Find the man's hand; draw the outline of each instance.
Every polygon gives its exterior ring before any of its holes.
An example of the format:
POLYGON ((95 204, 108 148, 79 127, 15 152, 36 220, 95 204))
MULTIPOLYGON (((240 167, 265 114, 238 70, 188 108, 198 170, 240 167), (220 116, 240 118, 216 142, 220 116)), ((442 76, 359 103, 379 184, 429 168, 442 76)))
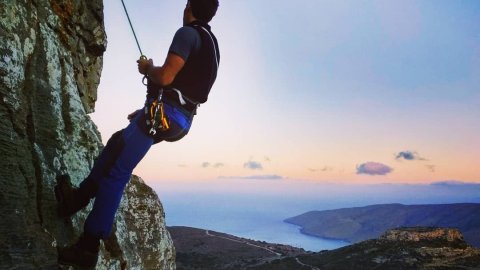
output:
POLYGON ((146 60, 148 59, 140 58, 142 59, 137 60, 138 65, 138 69, 139 73, 144 74, 142 75, 147 75, 149 69, 153 67, 153 60, 151 59, 146 60))
POLYGON ((154 66, 152 59, 141 59, 137 60, 138 65, 138 69, 140 73, 148 76, 153 82, 159 86, 167 86, 171 84, 174 80, 179 71, 184 67, 185 61, 179 56, 173 53, 168 53, 167 57, 163 66, 154 66))
POLYGON ((132 121, 135 116, 139 113, 139 110, 137 110, 133 112, 128 115, 127 118, 129 121, 132 121))

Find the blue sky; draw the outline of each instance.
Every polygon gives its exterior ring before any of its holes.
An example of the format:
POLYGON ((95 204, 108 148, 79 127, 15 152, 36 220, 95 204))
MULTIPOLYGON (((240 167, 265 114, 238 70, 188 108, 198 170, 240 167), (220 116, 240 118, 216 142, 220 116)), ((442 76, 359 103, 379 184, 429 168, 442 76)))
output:
MULTIPOLYGON (((221 1, 218 13, 211 25, 219 40, 222 57, 219 76, 207 104, 200 107, 190 134, 179 143, 156 145, 134 172, 149 181, 207 181, 221 177, 227 178, 259 176, 271 176, 320 182, 327 181, 354 183, 399 182, 417 183, 444 180, 480 181, 479 165, 480 135, 480 1, 306 1, 244 1, 221 1), (360 173, 358 168, 365 168, 374 163, 390 168, 386 174, 360 173), (394 159, 401 152, 415 152, 424 159, 394 159)), ((111 134, 127 124, 126 115, 143 104, 144 92, 135 62, 139 54, 119 1, 105 0, 105 18, 108 42, 96 111, 92 116, 106 141, 111 134)), ((163 63, 173 34, 181 26, 184 1, 125 1, 145 54, 159 64, 163 63)))

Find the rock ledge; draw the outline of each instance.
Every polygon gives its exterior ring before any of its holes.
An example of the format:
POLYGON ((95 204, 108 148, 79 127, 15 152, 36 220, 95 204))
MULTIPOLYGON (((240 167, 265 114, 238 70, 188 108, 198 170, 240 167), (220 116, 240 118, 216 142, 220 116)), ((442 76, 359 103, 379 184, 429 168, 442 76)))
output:
POLYGON ((393 229, 387 231, 385 234, 380 237, 381 240, 396 241, 407 241, 411 242, 430 241, 440 241, 438 240, 449 242, 462 242, 464 241, 462 233, 458 229, 452 228, 446 228, 424 227, 405 227, 401 228, 393 229))

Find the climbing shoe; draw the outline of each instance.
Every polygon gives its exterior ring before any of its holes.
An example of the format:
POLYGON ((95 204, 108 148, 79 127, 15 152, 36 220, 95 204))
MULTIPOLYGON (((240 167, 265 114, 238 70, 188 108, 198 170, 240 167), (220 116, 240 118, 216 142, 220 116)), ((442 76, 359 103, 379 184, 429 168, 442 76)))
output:
POLYGON ((62 175, 57 177, 57 184, 54 189, 56 199, 58 203, 58 215, 61 217, 69 217, 76 213, 80 210, 86 207, 89 203, 91 198, 95 196, 96 191, 99 186, 91 181, 85 183, 81 188, 77 188, 73 187, 70 181, 70 177, 67 175, 62 175))
POLYGON ((98 259, 100 239, 85 233, 80 236, 80 237, 76 243, 70 246, 58 248, 58 263, 61 265, 66 265, 80 267, 90 269, 94 269, 97 263, 98 259))

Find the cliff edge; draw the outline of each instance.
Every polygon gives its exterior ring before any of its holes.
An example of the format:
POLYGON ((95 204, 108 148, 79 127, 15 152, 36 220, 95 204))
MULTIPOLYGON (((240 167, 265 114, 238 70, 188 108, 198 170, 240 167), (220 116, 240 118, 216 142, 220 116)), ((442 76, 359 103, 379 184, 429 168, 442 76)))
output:
MULTIPOLYGON (((102 148, 100 135, 87 113, 93 112, 102 68, 102 57, 107 44, 103 21, 103 1, 41 0, 31 1, 13 0, 0 2, 0 185, 0 269, 57 269, 57 245, 67 244, 75 239, 81 231, 87 211, 83 211, 70 220, 59 219, 56 214, 56 203, 53 191, 57 175, 69 174, 74 184, 78 184, 87 176, 95 158, 102 148)), ((137 177, 132 177, 123 199, 115 222, 114 235, 102 245, 101 258, 96 269, 175 269, 175 253, 172 241, 165 227, 163 208, 156 194, 137 177)))

